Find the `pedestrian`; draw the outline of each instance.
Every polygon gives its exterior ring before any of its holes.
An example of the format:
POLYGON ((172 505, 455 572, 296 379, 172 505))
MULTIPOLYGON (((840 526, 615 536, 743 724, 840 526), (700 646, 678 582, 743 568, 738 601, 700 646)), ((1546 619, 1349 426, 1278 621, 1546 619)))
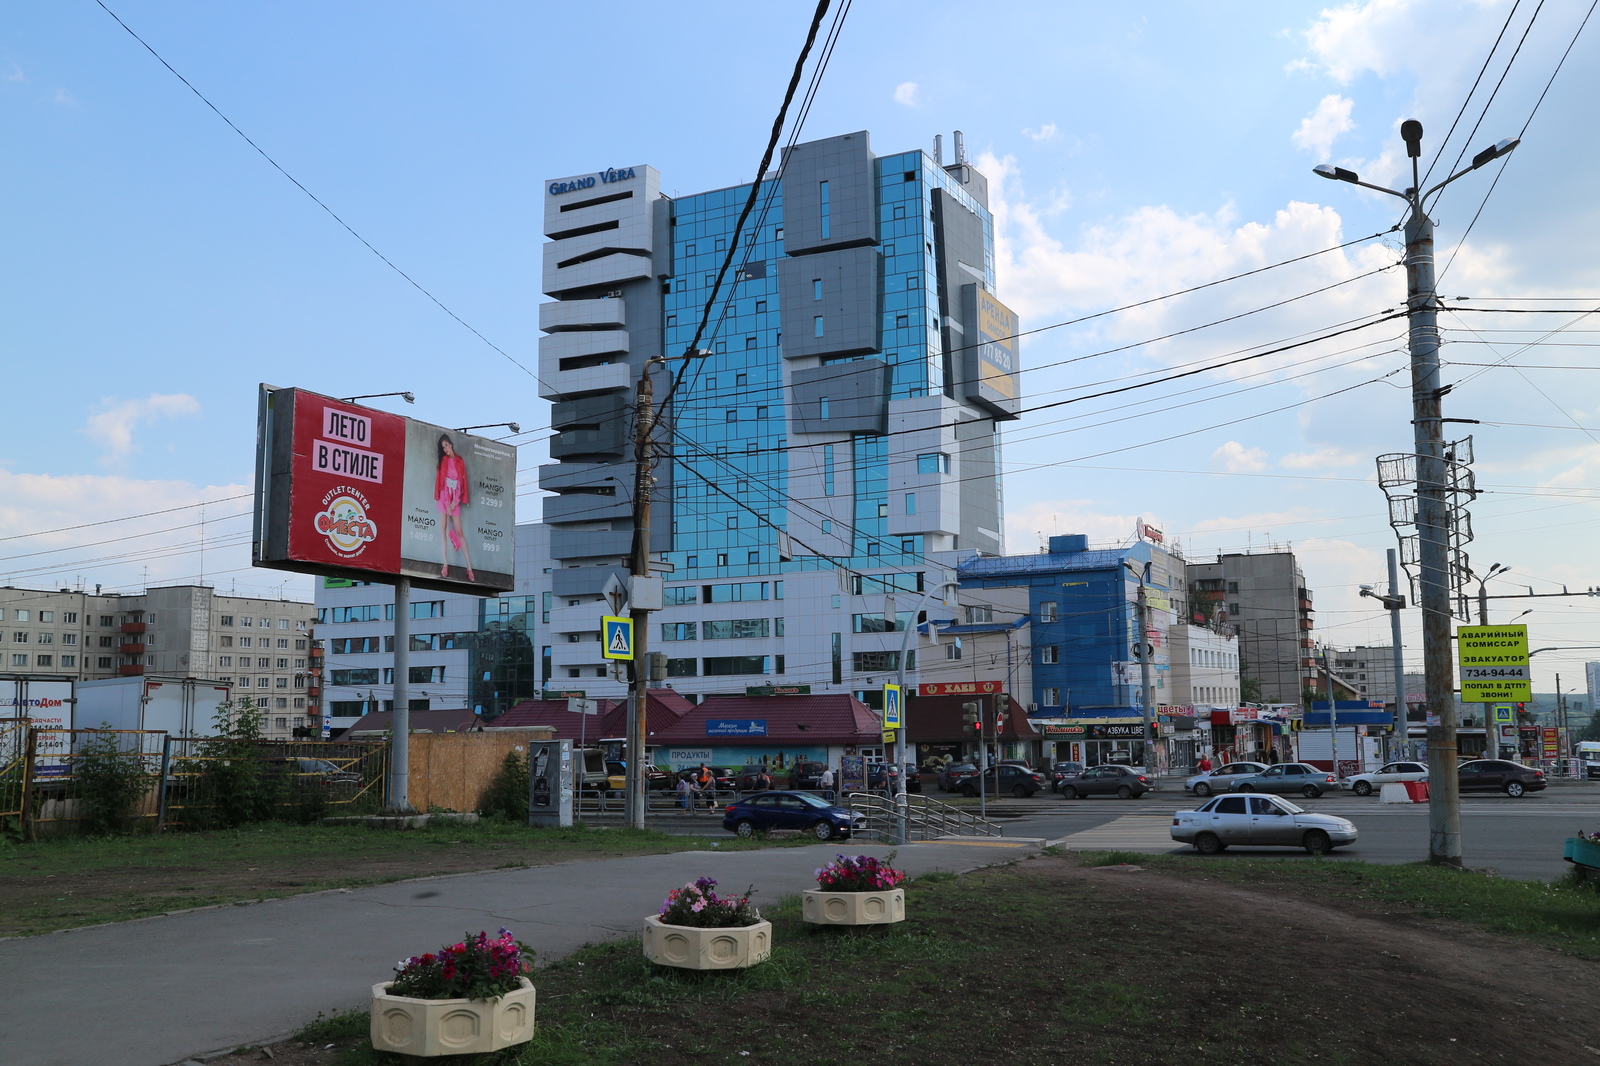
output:
POLYGON ((757 786, 759 791, 770 791, 773 787, 773 778, 764 766, 757 777, 757 786))
POLYGON ((824 770, 819 779, 818 784, 819 789, 826 793, 831 793, 834 783, 834 774, 831 766, 827 766, 824 770))
POLYGON ((1213 768, 1212 760, 1203 751, 1196 765, 1197 772, 1204 773, 1210 772, 1213 768))
POLYGON ((694 810, 692 803, 692 794, 693 790, 687 777, 680 776, 676 788, 680 808, 687 810, 692 814, 694 810))

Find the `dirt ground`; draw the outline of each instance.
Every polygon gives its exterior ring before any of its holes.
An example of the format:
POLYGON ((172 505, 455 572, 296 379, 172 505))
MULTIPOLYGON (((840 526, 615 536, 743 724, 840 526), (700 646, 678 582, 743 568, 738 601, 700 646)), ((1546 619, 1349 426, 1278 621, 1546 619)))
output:
MULTIPOLYGON (((1290 886, 1235 884, 1194 872, 1087 866, 1077 857, 1057 855, 910 888, 906 924, 851 937, 801 926, 791 910, 774 915, 776 951, 765 978, 713 974, 710 981, 651 973, 632 942, 601 948, 538 973, 541 1033, 551 1042, 502 1061, 629 1063, 646 1050, 669 1049, 697 1062, 822 1066, 864 1061, 962 1066, 989 1058, 1013 1066, 1036 1063, 1359 1063, 1408 1064, 1530 1062, 1557 1064, 1600 1062, 1594 1010, 1600 999, 1600 965, 1404 908, 1290 886)), ((310 1044, 292 1040, 271 1046, 272 1061, 297 1066, 378 1061, 349 1025, 310 1044)), ((267 1061, 260 1049, 218 1060, 230 1066, 267 1061)))

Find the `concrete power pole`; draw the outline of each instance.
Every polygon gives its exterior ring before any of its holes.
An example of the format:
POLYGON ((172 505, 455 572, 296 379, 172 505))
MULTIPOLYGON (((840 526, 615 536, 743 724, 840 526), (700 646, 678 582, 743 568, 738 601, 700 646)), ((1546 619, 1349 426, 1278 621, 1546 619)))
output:
POLYGON ((1441 400, 1446 389, 1441 386, 1433 224, 1426 212, 1426 201, 1451 182, 1513 151, 1521 141, 1506 138, 1473 157, 1471 164, 1424 192, 1420 187, 1419 161, 1423 128, 1417 120, 1405 120, 1400 129, 1413 169, 1413 186, 1402 192, 1361 181, 1357 173, 1327 164, 1313 168, 1320 177, 1349 182, 1406 200, 1409 209, 1405 226, 1409 341, 1411 359, 1419 581, 1427 707, 1429 751, 1430 818, 1429 861, 1460 866, 1462 859, 1453 658, 1451 636, 1451 481, 1447 476, 1441 400))
MULTIPOLYGON (((647 724, 647 696, 650 678, 647 654, 648 611, 640 605, 639 596, 634 593, 630 615, 633 625, 633 658, 631 664, 631 689, 627 710, 628 768, 626 796, 627 823, 631 828, 644 829, 648 790, 648 776, 646 772, 647 724)), ((630 573, 635 578, 650 578, 650 520, 655 478, 653 472, 653 436, 655 417, 650 370, 666 361, 657 355, 646 362, 637 385, 635 427, 635 474, 632 504, 632 545, 630 573)))

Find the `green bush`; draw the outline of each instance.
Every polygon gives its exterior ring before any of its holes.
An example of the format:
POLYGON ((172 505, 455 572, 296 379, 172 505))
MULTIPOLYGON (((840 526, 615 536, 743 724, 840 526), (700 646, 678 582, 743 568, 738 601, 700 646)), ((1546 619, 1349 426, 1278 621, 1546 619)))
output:
POLYGON ((506 755, 501 768, 485 791, 479 803, 478 814, 488 817, 502 817, 510 821, 526 824, 529 810, 529 764, 526 754, 512 751, 506 755))
POLYGON ((214 719, 217 736, 202 743, 199 754, 206 760, 197 786, 204 803, 196 810, 197 820, 210 827, 228 828, 272 818, 283 780, 267 773, 260 743, 265 712, 246 697, 236 703, 230 701, 220 706, 214 719))
POLYGON ((124 750, 124 734, 110 732, 110 724, 102 724, 103 732, 99 732, 73 756, 73 776, 77 786, 83 832, 104 835, 127 833, 134 825, 138 814, 137 806, 153 785, 155 775, 151 773, 145 756, 137 750, 124 750))

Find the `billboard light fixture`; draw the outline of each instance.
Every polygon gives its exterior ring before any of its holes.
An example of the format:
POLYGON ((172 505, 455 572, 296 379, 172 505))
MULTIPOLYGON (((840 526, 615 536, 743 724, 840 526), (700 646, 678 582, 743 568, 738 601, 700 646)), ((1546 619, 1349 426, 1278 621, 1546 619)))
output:
POLYGON ((357 400, 398 396, 402 398, 407 404, 415 404, 414 393, 407 391, 399 392, 389 392, 378 394, 368 394, 340 399, 342 402, 353 403, 357 400))
POLYGON ((513 422, 485 424, 458 428, 455 432, 465 433, 471 430, 480 429, 505 427, 510 429, 513 434, 519 434, 522 432, 518 423, 513 422))

